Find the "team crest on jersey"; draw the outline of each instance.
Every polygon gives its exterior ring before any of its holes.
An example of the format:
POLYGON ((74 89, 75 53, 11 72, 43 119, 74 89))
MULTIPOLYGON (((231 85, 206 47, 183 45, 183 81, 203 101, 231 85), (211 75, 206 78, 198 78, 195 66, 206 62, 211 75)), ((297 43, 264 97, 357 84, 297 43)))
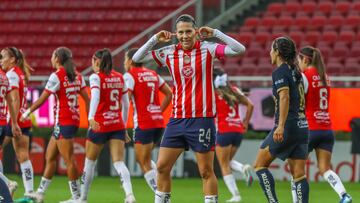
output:
POLYGON ((182 70, 181 71, 182 75, 186 78, 191 78, 194 74, 194 69, 190 66, 184 66, 182 70))

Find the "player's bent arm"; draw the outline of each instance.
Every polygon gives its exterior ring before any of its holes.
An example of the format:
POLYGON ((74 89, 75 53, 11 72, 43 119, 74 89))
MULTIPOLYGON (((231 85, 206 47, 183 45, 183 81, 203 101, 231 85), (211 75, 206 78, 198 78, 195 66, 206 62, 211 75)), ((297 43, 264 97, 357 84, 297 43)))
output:
POLYGON ((48 98, 51 94, 51 93, 45 90, 46 91, 43 91, 41 95, 38 100, 37 100, 32 104, 30 108, 29 108, 23 113, 22 118, 27 118, 31 113, 39 108, 48 98))
POLYGON ((122 116, 124 124, 125 126, 126 124, 128 119, 129 107, 129 98, 127 93, 126 93, 122 95, 122 116))
POLYGON ((153 58, 150 51, 151 51, 152 48, 157 44, 158 40, 156 35, 155 35, 149 39, 144 45, 139 48, 137 52, 133 55, 132 60, 136 63, 142 63, 147 62, 152 60, 153 58))
POLYGON ((87 113, 89 113, 89 109, 90 101, 88 94, 86 90, 86 88, 82 88, 80 91, 80 94, 82 98, 83 98, 85 102, 86 108, 87 113))
POLYGON ((278 125, 282 127, 286 126, 285 125, 286 120, 288 115, 289 107, 289 102, 290 98, 289 93, 289 89, 287 88, 280 90, 278 94, 279 94, 279 120, 278 125))
POLYGON ((222 41, 226 44, 225 48, 224 53, 226 56, 236 56, 244 53, 246 49, 244 45, 241 44, 241 43, 229 36, 220 31, 221 30, 214 29, 214 36, 222 41))
POLYGON ((168 84, 166 83, 165 83, 160 87, 160 91, 165 95, 165 97, 162 102, 160 106, 161 113, 162 112, 164 112, 166 108, 167 108, 170 103, 172 99, 172 91, 168 84))
POLYGON ((247 123, 249 123, 253 113, 254 106, 250 99, 244 95, 241 95, 240 103, 244 105, 245 105, 247 110, 246 111, 245 117, 243 121, 243 123, 249 124, 247 123))
POLYGON ((99 88, 92 88, 91 91, 91 95, 89 111, 88 118, 89 121, 93 119, 94 119, 95 114, 97 110, 98 105, 100 101, 100 92, 99 88))

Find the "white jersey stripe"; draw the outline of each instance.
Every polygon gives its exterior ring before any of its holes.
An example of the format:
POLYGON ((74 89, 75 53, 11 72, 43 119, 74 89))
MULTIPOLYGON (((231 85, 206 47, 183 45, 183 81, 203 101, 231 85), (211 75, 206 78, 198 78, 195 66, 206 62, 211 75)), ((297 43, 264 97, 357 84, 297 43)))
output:
POLYGON ((192 106, 192 117, 195 117, 196 115, 196 103, 195 98, 196 100, 196 93, 197 95, 196 90, 196 51, 197 51, 195 48, 193 51, 192 49, 191 56, 191 65, 194 69, 194 77, 192 79, 192 96, 191 100, 192 106))
POLYGON ((178 53, 179 59, 179 70, 181 82, 183 88, 182 89, 182 100, 181 104, 182 108, 182 117, 185 117, 185 104, 186 88, 185 79, 181 73, 184 66, 183 67, 183 63, 184 51, 182 50, 180 50, 178 51, 179 55, 178 53))
POLYGON ((207 50, 203 50, 202 52, 201 50, 202 60, 202 81, 203 97, 203 106, 202 113, 203 111, 203 116, 206 117, 206 111, 207 107, 206 98, 207 98, 206 91, 206 78, 207 80, 206 71, 207 66, 206 68, 207 52, 207 50))

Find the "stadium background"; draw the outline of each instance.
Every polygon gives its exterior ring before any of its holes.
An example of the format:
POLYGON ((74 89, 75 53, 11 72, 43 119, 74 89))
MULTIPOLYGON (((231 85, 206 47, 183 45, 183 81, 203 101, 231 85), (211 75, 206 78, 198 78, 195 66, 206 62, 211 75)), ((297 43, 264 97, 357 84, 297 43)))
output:
MULTIPOLYGON (((32 74, 28 98, 29 102, 35 101, 41 93, 44 83, 52 71, 50 60, 52 52, 57 46, 66 46, 72 49, 78 70, 87 77, 91 72, 90 66, 91 57, 95 50, 106 47, 113 50, 114 62, 118 71, 123 72, 123 58, 125 51, 132 47, 138 47, 152 35, 161 29, 174 30, 174 21, 179 14, 188 13, 196 17, 198 24, 221 29, 244 44, 247 49, 245 56, 232 58, 217 62, 215 66, 221 66, 228 72, 232 81, 246 91, 255 104, 254 114, 251 123, 251 129, 245 136, 243 146, 236 156, 238 160, 251 163, 255 157, 247 156, 255 153, 260 141, 272 127, 274 108, 271 92, 271 72, 273 68, 268 60, 271 41, 276 37, 286 35, 291 37, 299 47, 311 45, 319 48, 324 57, 328 73, 331 77, 332 83, 330 106, 331 116, 338 141, 336 145, 333 159, 334 167, 345 182, 360 182, 360 157, 354 153, 360 153, 360 146, 353 145, 351 141, 360 142, 360 123, 352 118, 360 117, 360 24, 360 0, 284 0, 280 1, 252 0, 146 0, 86 0, 1 0, 0 5, 0 47, 15 46, 23 50, 29 63, 35 70, 32 74)), ((34 137, 31 152, 35 173, 41 175, 44 168, 44 154, 54 120, 52 109, 54 98, 50 98, 33 116, 38 126, 33 129, 34 137)), ((198 177, 198 173, 192 152, 186 152, 179 160, 174 169, 174 176, 181 178, 186 177, 198 177)), ((79 169, 82 170, 87 122, 84 106, 80 104, 82 108, 81 123, 83 128, 76 139, 76 153, 79 169)), ((5 173, 14 173, 19 171, 11 145, 5 148, 3 157, 5 173)), ((97 174, 106 176, 115 174, 112 168, 108 150, 106 148, 99 159, 97 174)), ((132 175, 141 176, 140 170, 135 161, 131 143, 127 149, 126 160, 132 175)), ((288 172, 286 164, 276 161, 272 166, 276 179, 286 180, 288 172)), ((310 179, 315 181, 319 178, 311 156, 308 166, 310 179)), ((156 70, 171 83, 171 79, 165 67, 156 70)), ((64 174, 65 167, 60 157, 57 174, 64 174)), ((170 109, 168 108, 164 117, 169 118, 170 109)), ((132 123, 131 118, 127 126, 131 129, 132 123)), ((154 64, 147 64, 147 66, 154 68, 154 64)))

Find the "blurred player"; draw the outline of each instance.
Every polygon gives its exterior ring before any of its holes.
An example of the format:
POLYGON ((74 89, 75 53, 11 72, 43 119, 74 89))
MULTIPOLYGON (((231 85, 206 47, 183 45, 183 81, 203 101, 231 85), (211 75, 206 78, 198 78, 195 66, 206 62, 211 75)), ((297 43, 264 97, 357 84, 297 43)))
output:
POLYGON ((3 203, 10 203, 14 202, 12 201, 12 197, 9 189, 8 186, 4 180, 0 178, 0 202, 3 203))
MULTIPOLYGON (((19 126, 18 125, 17 117, 19 112, 19 109, 17 105, 16 107, 17 102, 13 96, 13 94, 9 94, 9 82, 7 78, 5 73, 0 68, 0 149, 1 151, 1 146, 5 137, 5 131, 7 124, 7 106, 8 106, 11 119, 12 133, 15 136, 13 137, 17 137, 21 136, 21 130, 19 126)), ((13 193, 17 188, 17 183, 14 181, 9 180, 3 173, 2 169, 0 172, 0 179, 4 181, 5 185, 7 186, 6 188, 2 188, 4 193, 5 192, 7 187, 12 195, 13 193)), ((3 56, 0 56, 0 61, 2 57, 3 56)))
MULTIPOLYGON (((27 89, 27 83, 30 76, 30 72, 31 68, 27 63, 23 54, 21 51, 14 47, 9 47, 1 50, 1 66, 6 73, 9 83, 9 88, 8 92, 13 99, 15 111, 19 113, 18 119, 22 113, 26 111, 27 105, 26 99, 27 89)), ((33 168, 29 156, 30 139, 31 133, 30 134, 31 123, 32 122, 28 119, 22 121, 18 120, 18 124, 20 127, 22 132, 22 136, 13 136, 10 125, 14 122, 11 121, 7 128, 8 128, 5 133, 6 139, 10 139, 12 136, 12 141, 16 156, 20 164, 20 168, 22 173, 22 177, 25 190, 24 196, 27 197, 33 192, 33 168)), ((8 141, 3 141, 6 143, 8 141)))
POLYGON ((155 192, 156 190, 156 164, 151 159, 151 153, 153 148, 160 140, 164 126, 164 121, 162 113, 167 107, 171 101, 172 97, 172 93, 170 88, 160 76, 155 71, 145 68, 142 63, 133 63, 132 58, 137 49, 131 49, 126 53, 124 65, 127 72, 124 77, 128 91, 129 97, 132 101, 134 109, 134 147, 137 160, 144 174, 144 178, 151 189, 155 192), (165 96, 161 104, 160 103, 159 99, 159 89, 165 96))
MULTIPOLYGON (((339 176, 331 169, 331 158, 334 141, 334 135, 332 130, 329 112, 330 84, 329 78, 328 78, 322 56, 319 50, 313 47, 308 46, 301 49, 298 55, 298 64, 303 72, 303 76, 306 98, 306 116, 309 123, 309 153, 315 148, 317 158, 319 171, 324 178, 329 183, 339 196, 341 200, 340 203, 345 203, 352 202, 351 195, 347 194, 339 176)), ((294 202, 298 202, 297 201, 294 197, 294 202)))
POLYGON ((103 49, 95 52, 92 58, 92 65, 94 73, 90 77, 91 97, 89 114, 88 118, 90 127, 88 133, 88 138, 86 142, 86 156, 82 179, 81 202, 87 202, 89 188, 94 177, 96 161, 104 145, 109 141, 109 146, 113 164, 120 178, 126 196, 125 203, 134 203, 135 199, 132 188, 129 171, 124 162, 124 156, 125 142, 130 140, 126 132, 125 125, 127 121, 129 101, 126 86, 122 74, 113 70, 112 65, 112 57, 109 49, 103 49))
MULTIPOLYGON (((59 47, 53 52, 51 60, 52 65, 57 71, 51 74, 43 92, 37 101, 33 103, 31 107, 22 115, 22 119, 26 119, 31 113, 37 109, 47 100, 50 95, 54 94, 56 101, 54 108, 55 126, 54 124, 53 138, 51 138, 47 151, 47 158, 49 152, 51 157, 56 161, 56 156, 51 156, 59 152, 63 158, 66 165, 68 178, 69 178, 69 185, 72 196, 72 199, 63 202, 73 202, 80 197, 80 189, 79 174, 77 170, 74 156, 73 139, 78 129, 80 120, 78 98, 79 93, 85 101, 88 110, 89 100, 86 90, 86 87, 84 79, 75 69, 75 65, 73 61, 71 50, 65 47, 59 47)), ((40 184, 40 188, 43 187, 47 188, 51 181, 52 173, 50 179, 43 177, 40 184)), ((42 201, 44 194, 45 190, 38 190, 35 197, 36 201, 42 201)), ((30 197, 34 198, 33 195, 30 197)))
POLYGON ((178 17, 176 21, 176 34, 166 31, 161 31, 155 35, 137 51, 133 57, 133 61, 137 63, 154 60, 162 67, 167 66, 174 80, 173 96, 173 110, 172 115, 164 133, 161 143, 157 165, 158 175, 157 190, 155 196, 155 203, 170 202, 171 182, 170 172, 176 160, 182 152, 190 147, 195 153, 199 169, 203 182, 204 203, 217 202, 217 180, 213 170, 214 151, 215 139, 215 128, 214 117, 216 113, 215 98, 212 75, 214 59, 219 57, 240 55, 245 51, 245 47, 235 40, 218 30, 207 27, 197 28, 196 23, 192 16, 186 14, 178 17), (150 51, 158 42, 169 42, 175 34, 180 43, 167 46, 158 50, 150 51), (226 45, 203 41, 198 40, 198 36, 204 39, 214 37, 224 42, 226 45))
POLYGON ((231 85, 227 80, 227 76, 222 69, 216 68, 214 71, 214 83, 216 99, 217 123, 216 148, 216 155, 220 165, 224 181, 232 196, 233 197, 226 202, 241 202, 241 197, 236 182, 231 170, 234 170, 242 173, 245 177, 248 187, 252 184, 253 179, 250 172, 251 170, 251 166, 247 164, 245 165, 233 159, 236 152, 240 146, 242 141, 243 135, 246 131, 253 111, 253 105, 249 99, 236 87, 231 85), (247 109, 245 119, 241 120, 240 115, 240 104, 245 105, 247 109))
POLYGON ((309 203, 309 185, 305 175, 305 165, 307 157, 308 143, 308 124, 305 115, 305 100, 304 89, 301 74, 295 64, 296 56, 296 48, 294 43, 291 39, 284 37, 279 37, 273 41, 270 54, 271 59, 271 63, 277 67, 272 73, 273 87, 273 93, 275 100, 276 107, 275 114, 275 125, 273 129, 262 143, 255 162, 255 170, 260 182, 260 184, 269 202, 277 203, 278 201, 275 191, 275 182, 271 172, 267 169, 276 157, 282 160, 287 159, 293 176, 299 202, 305 203, 309 203))

